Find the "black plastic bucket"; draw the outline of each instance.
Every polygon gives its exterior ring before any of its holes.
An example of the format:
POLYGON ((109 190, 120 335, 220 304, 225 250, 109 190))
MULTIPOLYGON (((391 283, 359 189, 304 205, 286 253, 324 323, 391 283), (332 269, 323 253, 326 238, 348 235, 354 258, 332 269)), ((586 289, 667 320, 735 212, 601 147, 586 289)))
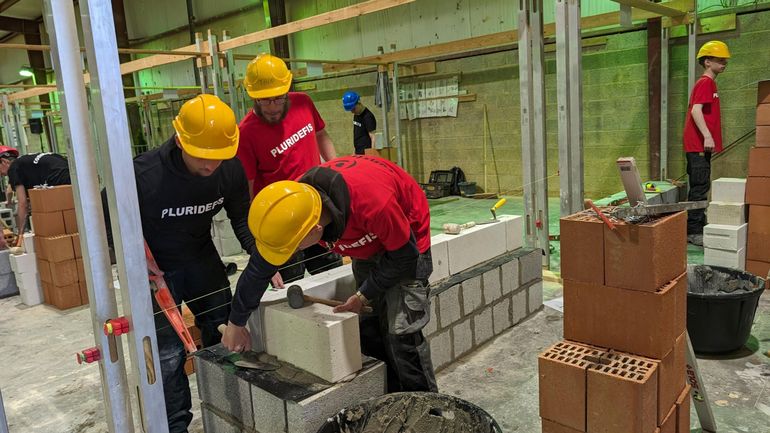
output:
POLYGON ((342 410, 326 422, 317 433, 356 433, 389 431, 409 433, 438 432, 450 431, 474 433, 503 433, 498 424, 486 411, 464 400, 448 395, 424 392, 406 392, 390 394, 367 400, 357 405, 342 410))
POLYGON ((749 338, 759 299, 765 288, 764 280, 751 274, 734 269, 715 266, 695 265, 688 265, 688 285, 687 328, 695 353, 725 353, 735 351, 743 347, 749 338))

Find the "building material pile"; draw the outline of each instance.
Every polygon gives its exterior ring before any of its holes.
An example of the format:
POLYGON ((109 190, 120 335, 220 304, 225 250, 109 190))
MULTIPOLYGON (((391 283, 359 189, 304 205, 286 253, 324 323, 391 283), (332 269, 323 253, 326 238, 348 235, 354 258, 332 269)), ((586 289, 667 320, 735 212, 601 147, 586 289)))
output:
POLYGON ((745 179, 721 178, 712 183, 712 200, 709 205, 708 212, 708 223, 703 230, 704 264, 745 270, 747 233, 746 214, 747 207, 744 201, 746 181, 745 179))
POLYGON ((770 250, 767 246, 770 241, 770 81, 759 82, 756 128, 756 146, 750 151, 746 199, 749 206, 748 241, 746 270, 760 277, 767 277, 770 272, 770 250))

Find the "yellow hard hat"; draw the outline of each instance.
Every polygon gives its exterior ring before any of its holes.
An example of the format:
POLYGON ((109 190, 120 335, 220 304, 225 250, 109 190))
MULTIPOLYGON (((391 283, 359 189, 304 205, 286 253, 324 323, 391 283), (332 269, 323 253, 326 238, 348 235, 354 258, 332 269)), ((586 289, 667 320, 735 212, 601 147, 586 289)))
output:
POLYGON ((263 53, 259 55, 248 64, 245 77, 243 82, 249 96, 253 99, 271 98, 283 95, 288 92, 292 82, 292 74, 287 67, 285 62, 281 59, 272 55, 263 53))
POLYGON ((264 259, 275 266, 279 266, 287 262, 296 251, 300 243, 318 222, 320 218, 322 207, 321 197, 315 189, 307 184, 287 180, 275 182, 262 189, 256 196, 251 205, 248 218, 248 225, 255 239, 258 250, 264 259))
POLYGON ((173 122, 173 126, 176 131, 178 139, 184 151, 194 157, 212 160, 225 160, 233 158, 237 152, 239 140, 239 132, 234 113, 231 108, 217 97, 209 94, 202 94, 184 103, 173 122))
POLYGON ((729 50, 727 46, 724 42, 714 40, 705 43, 700 49, 697 55, 697 59, 704 57, 729 58, 731 57, 729 50))

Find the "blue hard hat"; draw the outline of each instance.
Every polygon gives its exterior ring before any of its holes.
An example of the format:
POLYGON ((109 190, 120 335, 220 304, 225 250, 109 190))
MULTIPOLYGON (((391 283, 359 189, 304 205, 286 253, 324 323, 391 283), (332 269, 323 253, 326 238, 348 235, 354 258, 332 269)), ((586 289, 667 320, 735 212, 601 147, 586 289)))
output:
POLYGON ((353 109, 360 100, 360 96, 357 92, 353 91, 348 91, 343 95, 342 100, 343 108, 347 111, 352 111, 353 109))

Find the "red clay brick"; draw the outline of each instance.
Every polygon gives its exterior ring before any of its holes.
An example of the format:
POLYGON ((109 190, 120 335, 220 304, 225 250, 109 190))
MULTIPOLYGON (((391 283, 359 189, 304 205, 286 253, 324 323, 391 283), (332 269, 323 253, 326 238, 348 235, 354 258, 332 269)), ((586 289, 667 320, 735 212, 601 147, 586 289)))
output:
POLYGON ((677 433, 677 414, 676 405, 672 405, 669 409, 662 422, 660 422, 659 429, 660 433, 677 433))
POLYGON ((770 103, 770 79, 765 81, 760 81, 758 84, 757 100, 757 104, 770 103))
POLYGON ((603 222, 591 211, 584 211, 560 219, 561 275, 563 279, 599 284, 604 284, 604 236, 603 222))
POLYGON ((644 291, 654 292, 686 271, 686 212, 679 212, 641 224, 616 223, 617 231, 604 226, 605 276, 605 284, 614 287, 644 291))
POLYGON ((677 433, 690 433, 690 414, 691 396, 690 398, 691 386, 687 383, 684 389, 676 401, 677 415, 676 413, 677 423, 677 433))
POLYGON ((755 146, 758 147, 764 147, 762 148, 770 147, 770 126, 757 126, 755 136, 755 146))
POLYGON ((770 148, 755 147, 750 150, 748 166, 748 177, 770 177, 770 148))
POLYGON ((662 426, 665 418, 675 403, 686 383, 686 343, 685 334, 682 332, 676 340, 676 344, 669 354, 668 354, 659 361, 658 366, 658 424, 662 426))
POLYGON ((586 370, 593 364, 592 359, 597 361, 606 353, 600 349, 570 342, 562 341, 549 348, 538 357, 540 417, 581 432, 586 431, 586 370))
POLYGON ((675 279, 655 292, 648 292, 563 280, 563 288, 565 309, 564 316, 564 338, 601 347, 605 347, 661 360, 674 346, 676 338, 683 332, 686 326, 686 295, 687 289, 686 274, 681 274, 675 279))
POLYGON ((754 233, 749 233, 747 241, 747 260, 763 262, 770 262, 770 248, 767 247, 770 245, 770 234, 754 233))
POLYGON ((546 419, 541 419, 542 429, 542 433, 583 433, 583 431, 577 430, 557 423, 546 419))
POLYGON ((753 205, 749 207, 748 233, 755 233, 770 234, 770 206, 753 205))
POLYGON ((745 199, 747 204, 754 205, 770 206, 770 177, 748 177, 746 184, 746 192, 745 199))
POLYGON ((767 278, 770 273, 770 262, 766 262, 753 260, 746 260, 746 271, 750 273, 763 278, 767 278))
POLYGON ((602 361, 609 364, 591 366, 587 372, 587 431, 591 433, 644 433, 656 431, 657 423, 657 393, 658 373, 656 363, 639 357, 609 353, 602 361))
POLYGON ((756 113, 756 126, 766 125, 770 125, 770 104, 766 103, 757 105, 756 113))
POLYGON ((79 283, 77 282, 64 286, 52 286, 49 288, 50 292, 50 304, 58 309, 63 310, 83 305, 80 294, 79 283))

